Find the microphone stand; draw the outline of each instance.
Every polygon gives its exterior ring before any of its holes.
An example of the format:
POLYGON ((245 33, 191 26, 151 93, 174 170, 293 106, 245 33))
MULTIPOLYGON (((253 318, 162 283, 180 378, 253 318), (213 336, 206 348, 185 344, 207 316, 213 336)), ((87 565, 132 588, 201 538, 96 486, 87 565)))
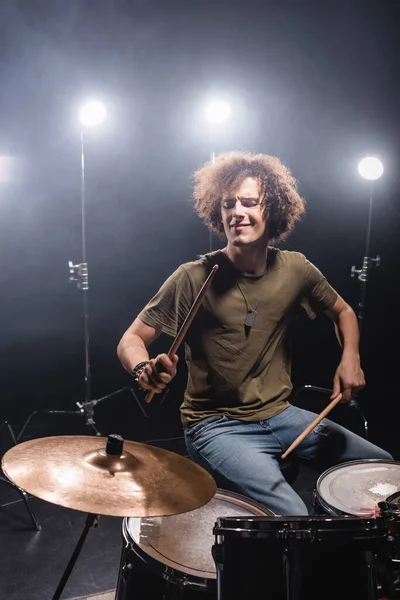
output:
POLYGON ((81 160, 81 218, 82 262, 76 265, 71 261, 68 262, 69 270, 69 282, 77 282, 77 288, 82 291, 83 305, 84 341, 85 369, 85 402, 76 402, 78 409, 74 411, 68 410, 41 410, 32 412, 23 425, 17 437, 18 442, 20 440, 28 424, 35 415, 40 413, 55 414, 74 414, 84 417, 86 426, 97 436, 102 436, 101 432, 96 427, 94 415, 94 407, 101 402, 110 398, 124 391, 129 390, 133 396, 140 410, 146 419, 148 415, 135 393, 134 389, 129 387, 125 387, 115 391, 99 399, 93 400, 91 389, 91 374, 89 344, 89 320, 88 297, 89 284, 88 267, 86 252, 86 199, 85 176, 85 153, 83 132, 82 129, 80 134, 81 160))

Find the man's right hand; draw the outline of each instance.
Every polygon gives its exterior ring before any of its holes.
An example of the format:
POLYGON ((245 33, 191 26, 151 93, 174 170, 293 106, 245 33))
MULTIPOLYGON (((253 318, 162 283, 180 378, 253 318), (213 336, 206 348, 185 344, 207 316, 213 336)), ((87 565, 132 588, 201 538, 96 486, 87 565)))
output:
POLYGON ((167 354, 164 353, 159 355, 155 358, 150 360, 141 374, 138 381, 140 387, 147 390, 151 390, 155 393, 161 393, 176 375, 176 367, 178 360, 178 356, 175 354, 171 360, 167 354))

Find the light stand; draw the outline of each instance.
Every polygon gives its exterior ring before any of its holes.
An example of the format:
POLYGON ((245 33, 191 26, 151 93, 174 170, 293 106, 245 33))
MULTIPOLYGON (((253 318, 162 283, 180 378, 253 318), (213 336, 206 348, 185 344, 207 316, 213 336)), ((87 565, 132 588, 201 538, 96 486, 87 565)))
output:
MULTIPOLYGON (((221 124, 229 119, 231 112, 230 106, 225 101, 215 101, 208 104, 205 109, 205 117, 208 123, 208 136, 210 159, 212 163, 215 163, 215 155, 214 146, 215 142, 214 135, 215 132, 214 125, 221 124)), ((213 248, 213 234, 210 228, 209 233, 209 252, 212 252, 213 248)))
POLYGON ((361 283, 360 288, 360 297, 358 305, 357 317, 359 326, 360 336, 363 332, 364 326, 364 319, 366 299, 366 293, 367 283, 369 279, 369 272, 372 266, 380 266, 380 256, 378 255, 374 258, 369 257, 370 247, 371 225, 372 217, 373 195, 373 183, 371 183, 369 202, 369 207, 366 240, 365 253, 363 260, 362 268, 358 269, 353 265, 351 269, 351 277, 358 275, 358 278, 361 283))
MULTIPOLYGON (((82 262, 75 265, 72 261, 68 262, 70 282, 76 282, 78 290, 82 290, 83 306, 85 372, 85 402, 75 402, 79 410, 48 410, 34 411, 29 415, 17 437, 18 442, 34 415, 42 413, 64 415, 73 414, 84 417, 86 425, 92 433, 98 436, 102 435, 96 427, 94 415, 94 407, 98 404, 127 390, 131 393, 144 417, 149 418, 133 388, 124 387, 98 399, 92 400, 90 355, 89 348, 89 320, 88 297, 89 283, 88 266, 86 252, 86 197, 85 174, 85 148, 83 130, 81 127, 80 136, 81 162, 81 234, 82 262)), ((90 103, 81 110, 81 125, 92 126, 101 123, 105 117, 105 108, 100 103, 90 103)))
POLYGON ((102 435, 96 428, 94 417, 94 407, 101 402, 110 398, 128 389, 130 390, 143 414, 147 419, 147 415, 135 394, 134 389, 124 387, 96 400, 92 400, 91 381, 90 350, 88 297, 89 283, 88 266, 86 252, 86 197, 85 174, 85 148, 83 131, 82 129, 80 134, 81 146, 81 222, 82 244, 82 262, 78 264, 74 264, 71 260, 68 264, 70 276, 69 277, 69 282, 76 282, 78 289, 82 291, 83 307, 84 343, 85 369, 85 401, 76 403, 79 409, 78 414, 84 415, 86 424, 96 435, 102 435))
POLYGON ((102 435, 95 426, 94 413, 94 407, 98 404, 128 389, 135 399, 138 406, 145 418, 148 416, 132 388, 125 387, 108 394, 97 400, 92 400, 91 383, 91 374, 89 344, 89 321, 88 298, 89 283, 88 268, 86 253, 86 198, 85 175, 85 149, 83 131, 81 128, 80 141, 81 139, 81 221, 82 243, 82 262, 79 264, 68 263, 70 272, 69 281, 77 283, 77 288, 81 290, 83 294, 83 307, 85 366, 85 402, 77 402, 78 410, 78 414, 85 415, 86 425, 97 435, 102 435))
POLYGON ((370 269, 373 265, 380 266, 380 256, 378 255, 374 258, 369 257, 371 232, 373 197, 373 182, 381 177, 383 173, 383 166, 381 162, 378 158, 369 156, 361 160, 358 165, 358 172, 363 178, 371 182, 370 187, 369 205, 365 253, 362 268, 358 269, 353 265, 351 269, 351 277, 358 275, 358 278, 361 283, 360 296, 357 315, 359 326, 360 336, 364 328, 364 317, 366 297, 366 290, 370 269))
MULTIPOLYGON (((360 282, 360 294, 357 313, 357 317, 359 329, 360 340, 364 338, 365 311, 367 283, 369 279, 369 273, 372 266, 380 266, 380 256, 378 255, 374 258, 369 257, 370 248, 373 199, 374 181, 380 178, 383 173, 383 166, 379 159, 372 157, 366 157, 358 164, 358 170, 361 176, 371 182, 370 187, 369 203, 367 227, 366 237, 365 254, 364 253, 362 268, 358 269, 353 265, 351 269, 351 278, 357 275, 360 282)), ((369 439, 368 434, 368 424, 366 419, 361 410, 357 400, 352 399, 350 404, 358 410, 364 420, 366 439, 369 439)))
MULTIPOLYGON (((212 125, 210 122, 209 131, 209 135, 210 155, 210 159, 213 164, 215 163, 215 153, 213 149, 213 132, 212 125)), ((213 250, 213 233, 211 229, 209 229, 209 252, 211 253, 213 250)))

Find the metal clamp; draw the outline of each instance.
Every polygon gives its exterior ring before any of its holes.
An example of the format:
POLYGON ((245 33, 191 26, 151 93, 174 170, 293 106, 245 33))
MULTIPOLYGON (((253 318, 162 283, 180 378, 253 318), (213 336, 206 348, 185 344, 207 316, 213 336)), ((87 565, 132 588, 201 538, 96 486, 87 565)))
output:
POLYGON ((87 290, 89 289, 88 274, 88 264, 86 263, 75 264, 71 261, 69 261, 68 264, 70 274, 69 279, 70 282, 77 282, 78 289, 87 290))
POLYGON ((358 275, 358 279, 362 282, 366 282, 368 279, 368 273, 370 268, 374 265, 377 267, 379 267, 381 263, 380 255, 377 255, 376 258, 364 257, 363 260, 363 264, 361 269, 358 269, 353 265, 351 269, 351 277, 358 275))

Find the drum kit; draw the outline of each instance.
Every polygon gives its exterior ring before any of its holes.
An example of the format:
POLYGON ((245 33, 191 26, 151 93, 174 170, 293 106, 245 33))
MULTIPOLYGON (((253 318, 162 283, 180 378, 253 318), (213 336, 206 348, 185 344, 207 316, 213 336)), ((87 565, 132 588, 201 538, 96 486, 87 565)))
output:
POLYGON ((123 440, 118 434, 106 437, 92 436, 57 436, 40 438, 21 443, 7 451, 2 460, 3 471, 11 481, 29 494, 58 505, 87 513, 86 525, 52 599, 58 600, 61 596, 90 528, 97 525, 101 514, 122 517, 122 546, 115 600, 243 600, 263 598, 267 600, 369 600, 400 598, 397 567, 400 560, 400 462, 379 460, 354 461, 331 468, 319 477, 314 494, 314 516, 280 516, 248 498, 219 488, 209 473, 186 457, 146 444, 123 440))

